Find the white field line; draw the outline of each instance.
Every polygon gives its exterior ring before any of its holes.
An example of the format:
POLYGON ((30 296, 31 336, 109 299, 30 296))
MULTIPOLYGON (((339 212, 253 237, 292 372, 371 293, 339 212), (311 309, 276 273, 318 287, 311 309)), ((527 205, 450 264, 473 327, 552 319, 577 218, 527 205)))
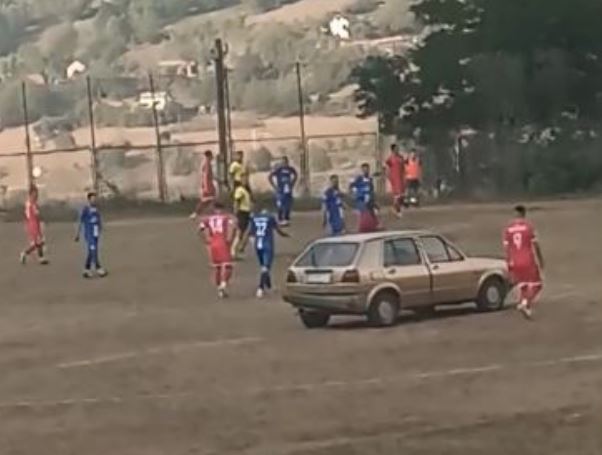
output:
POLYGON ((264 340, 258 337, 249 337, 247 338, 238 338, 228 339, 199 341, 168 346, 156 347, 135 351, 127 351, 99 357, 60 363, 55 366, 59 369, 71 369, 94 366, 123 361, 128 361, 140 357, 161 355, 168 354, 177 354, 186 351, 197 349, 204 349, 213 348, 228 347, 255 344, 264 340))
MULTIPOLYGON (((521 369, 536 369, 556 367, 566 365, 602 363, 602 352, 583 354, 559 358, 512 364, 494 364, 472 367, 448 369, 444 370, 419 372, 401 376, 376 377, 358 380, 332 380, 314 383, 285 385, 247 389, 242 394, 253 397, 268 394, 284 394, 300 392, 312 392, 331 389, 340 389, 374 387, 406 381, 420 381, 450 377, 475 376, 480 376, 521 369)), ((122 404, 137 401, 156 401, 192 397, 198 395, 193 392, 130 395, 126 396, 108 396, 73 398, 69 398, 58 400, 24 400, 0 403, 0 410, 36 409, 103 404, 122 404)))

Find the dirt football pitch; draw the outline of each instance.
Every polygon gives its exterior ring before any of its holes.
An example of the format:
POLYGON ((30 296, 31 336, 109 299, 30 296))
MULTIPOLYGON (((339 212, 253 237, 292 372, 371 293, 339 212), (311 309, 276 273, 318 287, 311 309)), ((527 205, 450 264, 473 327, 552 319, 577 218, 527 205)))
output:
MULTIPOLYGON (((20 224, 0 224, 0 455, 201 455, 234 454, 248 455, 547 454, 602 454, 602 200, 533 203, 533 215, 547 261, 546 288, 534 322, 526 322, 512 309, 482 316, 467 308, 441 310, 433 319, 402 318, 394 329, 373 329, 354 319, 337 319, 329 329, 313 331, 303 329, 293 310, 275 294, 260 302, 254 298, 257 270, 252 255, 237 267, 230 300, 218 301, 211 283, 205 252, 188 219, 117 220, 107 224, 100 257, 111 273, 107 279, 86 281, 80 278, 83 248, 73 242, 74 226, 65 224, 48 225, 51 266, 19 265, 17 260, 24 238, 20 224)), ((404 220, 385 219, 389 228, 426 227, 444 233, 470 253, 501 255, 501 228, 512 214, 510 204, 427 208, 408 213, 404 220)), ((291 227, 292 239, 278 239, 276 274, 280 282, 290 261, 308 241, 321 235, 318 214, 299 214, 291 227)))

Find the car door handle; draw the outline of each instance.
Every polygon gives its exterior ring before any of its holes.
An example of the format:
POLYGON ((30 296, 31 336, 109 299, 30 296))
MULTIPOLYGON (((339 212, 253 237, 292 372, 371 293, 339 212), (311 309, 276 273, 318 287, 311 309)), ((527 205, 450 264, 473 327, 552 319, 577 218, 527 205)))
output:
POLYGON ((396 274, 396 269, 389 269, 387 272, 388 275, 392 275, 396 274))
POLYGON ((435 265, 432 266, 432 270, 435 271, 439 270, 440 268, 440 266, 435 264, 435 265))

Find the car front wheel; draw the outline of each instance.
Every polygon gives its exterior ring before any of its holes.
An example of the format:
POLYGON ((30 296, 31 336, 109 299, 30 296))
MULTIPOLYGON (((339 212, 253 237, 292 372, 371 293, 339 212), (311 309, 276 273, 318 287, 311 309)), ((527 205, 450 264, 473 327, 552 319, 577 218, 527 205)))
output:
POLYGON ((380 327, 389 327, 395 324, 399 315, 399 298, 392 292, 381 292, 375 296, 370 305, 368 313, 368 320, 372 325, 380 327))
POLYGON ((502 279, 495 277, 486 280, 481 287, 477 299, 477 307, 480 312, 487 312, 498 311, 502 309, 503 307, 507 292, 507 287, 502 279))
POLYGON ((301 310, 300 309, 299 314, 300 318, 305 327, 309 329, 313 329, 326 327, 328 324, 331 316, 327 313, 313 311, 301 310))

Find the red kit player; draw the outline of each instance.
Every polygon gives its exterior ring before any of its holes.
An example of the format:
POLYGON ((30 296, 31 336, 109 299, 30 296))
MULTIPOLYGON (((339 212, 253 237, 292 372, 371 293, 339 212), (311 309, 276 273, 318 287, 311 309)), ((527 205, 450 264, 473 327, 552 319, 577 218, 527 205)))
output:
POLYGON ((405 168, 406 162, 404 158, 400 153, 397 144, 391 144, 391 153, 386 162, 387 174, 390 184, 393 200, 393 205, 395 213, 400 217, 402 212, 401 212, 404 201, 406 189, 406 183, 405 168))
POLYGON ((206 207, 214 202, 217 196, 217 191, 214 178, 213 169, 213 153, 209 150, 204 153, 203 161, 201 165, 200 174, 201 178, 200 187, 199 201, 193 214, 191 214, 191 218, 195 218, 202 213, 202 212, 206 207))
POLYGON ((221 299, 227 296, 227 289, 232 273, 232 266, 231 245, 236 224, 234 219, 228 214, 224 212, 224 208, 219 202, 215 202, 213 213, 203 218, 200 223, 199 228, 204 234, 210 258, 215 271, 215 283, 218 288, 218 294, 221 299))
POLYGON ((38 201, 38 190, 36 186, 32 185, 29 191, 29 195, 25 207, 25 226, 28 238, 28 247, 21 253, 20 258, 21 263, 25 264, 28 257, 30 255, 35 251, 37 251, 39 263, 43 265, 48 264, 48 262, 44 254, 44 249, 45 243, 43 235, 39 210, 38 201))
POLYGON ((520 302, 517 308, 528 318, 532 318, 532 308, 535 300, 542 290, 543 286, 541 271, 544 265, 543 256, 537 240, 534 228, 526 219, 527 209, 523 206, 516 206, 517 218, 505 229, 503 240, 509 270, 513 285, 518 286, 520 291, 520 302))

